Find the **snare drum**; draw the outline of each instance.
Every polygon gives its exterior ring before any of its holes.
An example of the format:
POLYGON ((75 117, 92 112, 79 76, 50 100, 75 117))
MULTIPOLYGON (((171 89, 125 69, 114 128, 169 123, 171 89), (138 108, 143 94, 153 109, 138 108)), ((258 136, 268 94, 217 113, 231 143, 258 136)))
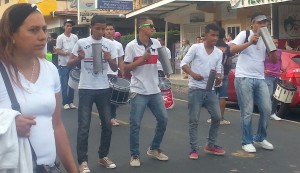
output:
POLYGON ((75 69, 71 69, 69 74, 68 85, 73 89, 78 89, 78 87, 80 76, 80 69, 76 68, 75 69))
POLYGON ((129 99, 130 81, 126 80, 128 79, 117 77, 113 77, 109 79, 109 85, 112 90, 111 99, 111 103, 116 105, 120 105, 128 103, 129 99))
POLYGON ((277 85, 275 92, 273 95, 278 101, 285 103, 291 103, 294 95, 297 89, 297 86, 296 86, 292 83, 288 81, 284 81, 280 80, 277 85))

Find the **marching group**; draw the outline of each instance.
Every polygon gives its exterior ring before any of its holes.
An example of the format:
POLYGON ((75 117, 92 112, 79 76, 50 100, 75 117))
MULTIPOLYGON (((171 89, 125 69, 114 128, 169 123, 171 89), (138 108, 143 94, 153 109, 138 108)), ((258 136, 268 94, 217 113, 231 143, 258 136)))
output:
MULTIPOLYGON (((47 26, 43 16, 35 5, 21 3, 9 7, 3 15, 0 24, 0 30, 4 33, 0 34, 0 60, 9 77, 14 92, 21 109, 15 109, 8 93, 7 81, 0 77, 0 113, 11 116, 8 126, 13 126, 9 136, 13 136, 20 145, 19 139, 23 139, 25 153, 30 154, 28 162, 33 166, 19 166, 17 171, 14 162, 0 163, 0 171, 4 169, 17 172, 40 172, 40 168, 45 165, 52 169, 57 167, 55 160, 57 153, 60 160, 68 172, 73 173, 78 172, 85 173, 90 172, 88 165, 88 144, 92 107, 95 102, 101 122, 101 133, 99 151, 99 164, 107 168, 116 168, 116 164, 108 157, 112 132, 112 125, 118 125, 115 119, 116 106, 111 104, 110 100, 111 92, 109 84, 109 74, 115 76, 119 67, 121 75, 131 71, 130 98, 130 134, 129 138, 131 158, 130 165, 134 167, 140 166, 139 133, 144 112, 147 106, 151 111, 157 122, 154 136, 146 153, 150 157, 163 161, 169 160, 167 155, 160 148, 168 122, 168 116, 158 84, 158 49, 163 44, 156 39, 151 38, 155 31, 155 27, 151 18, 139 18, 138 23, 138 37, 127 44, 124 51, 122 45, 114 40, 115 27, 111 24, 107 24, 104 16, 96 15, 92 17, 90 26, 91 36, 79 39, 71 32, 74 22, 68 19, 64 24, 64 33, 57 37, 55 50, 59 57, 58 69, 51 63, 42 58, 47 38, 47 26), (73 104, 74 92, 68 85, 70 67, 80 66, 81 70, 78 89, 79 98, 78 111, 77 151, 78 170, 73 158, 65 129, 61 119, 61 94, 63 109, 72 109, 77 107, 73 104), (103 57, 103 73, 94 73, 92 44, 101 42, 103 57)), ((208 24, 205 28, 205 33, 200 39, 202 43, 193 44, 183 57, 180 66, 185 73, 190 76, 189 82, 188 101, 189 132, 191 152, 189 154, 189 159, 198 159, 199 149, 197 131, 201 107, 206 107, 211 117, 207 143, 204 148, 205 152, 217 155, 225 155, 225 150, 216 144, 217 137, 220 121, 224 121, 224 111, 220 107, 226 97, 226 91, 219 89, 217 93, 213 90, 206 90, 210 69, 216 70, 218 76, 222 71, 223 66, 230 60, 224 59, 224 54, 240 52, 236 70, 235 87, 241 112, 242 144, 242 149, 248 152, 257 152, 253 144, 269 150, 274 148, 272 144, 266 140, 268 123, 271 113, 271 101, 264 73, 264 63, 267 56, 271 66, 277 62, 277 53, 266 54, 266 46, 257 33, 258 29, 267 25, 267 17, 262 14, 256 14, 251 18, 252 28, 248 39, 245 31, 240 32, 235 39, 231 41, 228 47, 221 49, 216 47, 219 37, 223 38, 224 32, 215 24, 208 24), (253 135, 251 121, 254 102, 258 106, 260 114, 257 134, 253 135)), ((7 160, 22 154, 17 151, 0 155, 7 160)), ((226 84, 226 78, 216 78, 216 84, 226 84)))

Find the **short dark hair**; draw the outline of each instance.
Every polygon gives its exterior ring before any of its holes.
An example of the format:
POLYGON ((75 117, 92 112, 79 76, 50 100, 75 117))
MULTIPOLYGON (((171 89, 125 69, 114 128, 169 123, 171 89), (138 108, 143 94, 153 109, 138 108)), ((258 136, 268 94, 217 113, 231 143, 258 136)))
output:
POLYGON ((98 15, 94 15, 91 20, 91 25, 96 25, 94 24, 99 23, 106 24, 106 18, 104 16, 98 15))
POLYGON ((54 32, 55 33, 51 33, 50 35, 52 39, 57 39, 58 35, 58 34, 54 32))
POLYGON ((220 39, 224 39, 225 37, 225 29, 224 28, 220 28, 219 30, 219 34, 218 38, 220 39))
POLYGON ((106 23, 106 26, 113 26, 111 27, 115 28, 114 24, 112 23, 106 23))
POLYGON ((139 19, 138 17, 137 24, 138 28, 139 27, 146 23, 147 20, 153 20, 149 17, 140 17, 139 19))
POLYGON ((213 23, 206 25, 205 29, 205 33, 209 33, 211 31, 209 30, 218 31, 220 30, 218 25, 217 25, 213 23))

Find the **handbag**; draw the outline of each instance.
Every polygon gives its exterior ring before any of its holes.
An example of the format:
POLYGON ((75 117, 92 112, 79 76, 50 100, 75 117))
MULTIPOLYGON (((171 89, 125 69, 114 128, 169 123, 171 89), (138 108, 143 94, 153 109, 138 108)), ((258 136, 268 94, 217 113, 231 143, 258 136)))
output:
MULTIPOLYGON (((10 80, 3 64, 0 61, 0 71, 6 87, 12 106, 11 104, 12 109, 17 111, 21 112, 20 104, 19 103, 16 98, 14 91, 11 84, 10 80)), ((37 168, 35 169, 37 170, 32 172, 41 173, 62 173, 60 169, 59 168, 59 163, 57 162, 55 162, 54 166, 42 165, 37 165, 37 159, 36 154, 33 148, 29 139, 28 137, 28 139, 31 149, 32 152, 33 168, 37 168)))

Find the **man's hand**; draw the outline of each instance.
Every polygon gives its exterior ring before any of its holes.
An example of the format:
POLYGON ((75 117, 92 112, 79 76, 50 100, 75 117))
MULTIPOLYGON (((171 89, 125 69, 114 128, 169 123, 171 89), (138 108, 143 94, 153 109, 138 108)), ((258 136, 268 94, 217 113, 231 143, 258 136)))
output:
POLYGON ((103 51, 103 59, 107 61, 111 60, 111 54, 112 53, 108 52, 103 51))
POLYGON ((85 58, 85 54, 83 50, 81 49, 80 49, 77 51, 79 60, 81 60, 85 58))
POLYGON ((190 74, 191 77, 195 80, 200 81, 204 79, 203 76, 202 76, 199 74, 193 72, 193 73, 190 74))

